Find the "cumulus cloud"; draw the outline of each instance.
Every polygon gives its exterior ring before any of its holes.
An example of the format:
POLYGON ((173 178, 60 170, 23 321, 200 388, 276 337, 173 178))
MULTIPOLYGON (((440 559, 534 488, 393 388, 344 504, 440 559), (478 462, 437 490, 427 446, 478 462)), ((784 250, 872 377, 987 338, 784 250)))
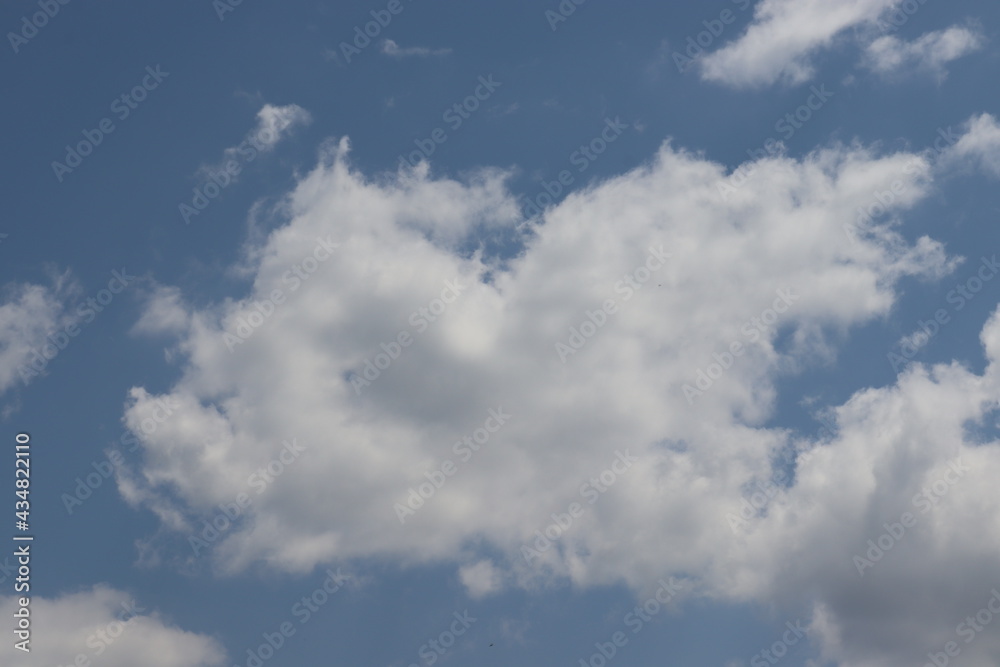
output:
POLYGON ((996 313, 983 328, 982 338, 989 364, 981 376, 953 363, 930 367, 914 364, 893 386, 860 391, 836 411, 838 434, 797 467, 794 485, 780 492, 767 507, 766 517, 754 519, 737 540, 742 557, 723 566, 733 590, 751 599, 764 595, 781 600, 801 599, 807 589, 813 605, 812 629, 828 657, 843 665, 923 664, 929 651, 940 652, 949 640, 958 643, 967 664, 994 664, 1000 654, 1000 642, 991 631, 969 641, 961 622, 987 605, 996 586, 997 548, 1000 543, 1000 497, 988 481, 1000 471, 1000 442, 993 438, 983 442, 968 437, 968 424, 994 418, 1000 402, 1000 318, 996 313))
POLYGON ((885 12, 900 4, 900 0, 762 0, 755 7, 753 20, 742 36, 733 42, 704 57, 701 62, 702 76, 706 79, 737 87, 757 87, 777 83, 797 84, 809 80, 813 75, 812 59, 820 51, 831 46, 836 38, 852 27, 873 23, 885 12))
POLYGON ((954 60, 980 49, 984 41, 981 31, 963 27, 954 26, 944 30, 929 32, 910 42, 906 42, 894 36, 883 36, 874 41, 867 47, 864 62, 867 67, 881 75, 914 72, 927 73, 940 81, 947 77, 946 64, 954 60))
MULTIPOLYGON (((91 589, 55 598, 32 596, 31 605, 33 632, 30 655, 15 648, 13 640, 4 641, 0 649, 0 663, 17 667, 45 665, 97 664, 107 667, 133 667, 137 665, 152 667, 214 667, 226 664, 224 651, 219 643, 212 638, 183 630, 172 625, 155 613, 147 613, 141 604, 125 593, 105 586, 96 586, 91 589)), ((11 620, 18 607, 15 597, 0 597, 0 614, 11 620)))
POLYGON ((448 48, 433 49, 425 47, 401 47, 394 41, 390 39, 385 39, 381 45, 381 52, 385 55, 398 58, 411 57, 444 56, 450 54, 452 50, 448 48))
MULTIPOLYGON (((30 364, 40 359, 45 362, 50 358, 42 348, 46 346, 51 350, 59 351, 48 337, 80 321, 79 313, 69 311, 69 300, 80 291, 68 274, 54 277, 52 286, 23 283, 16 283, 5 286, 0 297, 0 395, 20 382, 26 384, 39 373, 30 364)), ((44 373, 44 363, 40 367, 44 373)))
MULTIPOLYGON (((837 433, 816 441, 763 425, 773 416, 780 379, 828 360, 851 330, 886 315, 896 302, 896 284, 906 276, 941 277, 957 262, 927 236, 908 243, 889 222, 852 242, 844 232, 879 183, 901 180, 905 194, 889 206, 897 217, 929 195, 939 174, 922 155, 884 154, 856 145, 823 147, 798 160, 778 155, 757 162, 752 184, 722 199, 725 167, 666 143, 648 164, 569 196, 524 226, 502 171, 484 170, 459 181, 431 175, 427 164, 372 179, 351 168, 347 140, 327 145, 320 161, 279 207, 288 219, 247 252, 253 278, 247 295, 190 312, 177 341, 185 371, 165 397, 134 388, 123 419, 142 442, 144 461, 120 471, 119 486, 130 503, 156 511, 165 527, 156 549, 190 559, 189 538, 243 494, 253 502, 199 557, 230 573, 260 561, 293 573, 352 558, 379 557, 404 565, 453 561, 470 594, 486 594, 511 583, 529 588, 557 579, 585 586, 625 583, 640 593, 671 573, 687 579, 686 594, 775 604, 811 620, 811 633, 829 654, 858 666, 914 652, 947 634, 949 615, 972 604, 997 564, 996 447, 965 443, 963 424, 983 418, 999 398, 993 361, 1000 353, 1000 323, 991 320, 982 337, 991 363, 983 377, 955 365, 907 371, 895 386, 860 391, 836 411, 837 433), (960 455, 973 470, 885 559, 860 577, 852 557, 960 455), (795 467, 794 484, 784 483, 764 513, 732 526, 750 489, 788 463, 795 467), (274 468, 266 485, 254 478, 280 457, 289 437, 307 447, 298 460, 274 468), (484 252, 480 239, 487 235, 510 239, 520 250, 506 260, 484 252), (139 427, 167 397, 177 416, 146 435, 139 427), (317 249, 332 239, 340 244, 321 261, 317 249), (944 586, 944 570, 962 584, 944 586)), ((171 311, 177 294, 163 291, 150 302, 151 312, 171 311)), ((976 644, 985 654, 998 649, 985 638, 976 644)))

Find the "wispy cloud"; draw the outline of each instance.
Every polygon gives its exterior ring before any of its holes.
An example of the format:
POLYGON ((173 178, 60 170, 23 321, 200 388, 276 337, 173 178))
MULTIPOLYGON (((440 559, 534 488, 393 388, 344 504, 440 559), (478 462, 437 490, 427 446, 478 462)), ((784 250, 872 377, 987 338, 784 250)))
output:
POLYGON ((867 47, 864 62, 865 66, 881 75, 916 73, 929 73, 940 81, 947 77, 945 64, 981 49, 985 40, 980 30, 971 28, 953 26, 947 29, 927 33, 915 40, 907 42, 893 36, 886 36, 878 38, 867 47))
MULTIPOLYGON (((212 174, 226 169, 227 164, 233 161, 239 163, 248 162, 258 155, 270 152, 297 126, 309 124, 312 119, 308 111, 295 104, 280 106, 266 104, 257 112, 257 123, 240 144, 225 149, 221 160, 217 164, 203 166, 199 172, 207 178, 212 174)), ((235 173, 230 173, 233 181, 237 180, 235 173)))
POLYGON ((447 48, 432 49, 425 47, 400 47, 394 40, 387 39, 382 42, 381 51, 384 55, 397 58, 410 57, 420 57, 445 56, 451 53, 453 49, 447 48))

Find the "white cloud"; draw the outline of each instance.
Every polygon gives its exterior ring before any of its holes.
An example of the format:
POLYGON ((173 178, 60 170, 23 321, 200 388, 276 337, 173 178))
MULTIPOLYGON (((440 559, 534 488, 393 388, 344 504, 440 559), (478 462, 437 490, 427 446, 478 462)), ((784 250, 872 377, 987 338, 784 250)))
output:
MULTIPOLYGON (((212 638, 183 630, 166 622, 157 614, 146 613, 141 604, 123 592, 103 586, 96 586, 92 589, 51 599, 33 595, 30 606, 33 629, 30 655, 14 648, 14 640, 10 637, 0 645, 0 663, 14 667, 81 664, 77 659, 82 654, 89 663, 106 667, 213 667, 225 664, 225 654, 220 644, 212 638)), ((15 597, 0 597, 0 614, 11 623, 18 606, 15 597)))
MULTIPOLYGON (((187 362, 171 393, 178 414, 146 437, 138 427, 159 397, 134 389, 125 417, 146 452, 140 470, 122 470, 122 491, 131 502, 159 513, 167 535, 156 548, 186 550, 188 533, 244 492, 253 499, 245 520, 223 532, 207 558, 229 572, 262 560, 282 570, 304 572, 319 564, 376 556, 404 564, 455 562, 471 595, 491 591, 509 581, 525 587, 567 579, 582 587, 623 582, 639 591, 670 574, 684 574, 694 595, 778 605, 813 618, 813 637, 846 665, 875 665, 886 656, 912 656, 953 628, 950 619, 970 605, 997 565, 1000 498, 992 485, 1000 460, 995 445, 973 448, 963 441, 962 425, 1000 401, 992 364, 982 378, 956 366, 913 370, 892 387, 860 391, 836 413, 841 432, 823 446, 762 425, 774 414, 777 382, 792 371, 824 363, 852 329, 886 315, 896 301, 895 283, 907 275, 942 276, 956 265, 939 244, 923 236, 911 245, 889 226, 852 243, 843 232, 878 184, 899 180, 906 194, 891 205, 896 216, 916 205, 935 187, 925 158, 907 153, 883 156, 859 146, 831 146, 797 159, 778 157, 757 161, 753 183, 722 201, 717 188, 728 177, 723 166, 664 144, 652 163, 569 196, 529 230, 523 252, 505 263, 467 250, 484 230, 514 236, 516 203, 504 187, 506 173, 486 169, 463 182, 431 177, 426 166, 369 180, 350 167, 346 140, 332 147, 279 208, 291 218, 247 252, 255 269, 250 296, 192 312, 178 345, 187 362), (959 488, 862 581, 850 558, 959 454, 974 464, 959 488), (817 451, 799 466, 794 486, 776 494, 766 515, 734 535, 726 515, 738 511, 747 486, 772 475, 775 457, 791 448, 817 451), (292 436, 309 449, 258 495, 250 480, 292 436), (566 533, 529 565, 520 550, 576 503, 581 505, 566 533), (690 406, 681 390, 737 341, 745 348, 690 406), (285 298, 231 354, 223 339, 277 291, 285 298), (331 234, 340 242, 339 252, 301 278, 296 273, 319 239, 331 234), (589 319, 602 325, 563 365, 555 348, 589 319), (424 482, 437 488, 402 526, 394 507, 424 482), (423 330, 416 324, 450 280, 465 287, 423 330), (639 280, 651 246, 670 254, 641 289, 625 288, 626 273, 639 280), (604 493, 593 492, 624 449, 637 459, 604 493), (364 372, 367 359, 383 368, 358 396, 348 378, 364 372), (483 441, 475 435, 498 406, 511 417, 483 441), (765 316, 784 287, 796 296, 776 323, 765 316), (468 435, 483 444, 464 458, 454 446, 468 435), (413 337, 406 347, 390 345, 403 330, 413 337), (596 313, 609 298, 618 306, 604 318, 596 313), (447 458, 457 469, 438 474, 447 458)), ((1000 322, 983 330, 990 359, 1000 358, 1000 322)), ((1000 650, 984 638, 976 650, 1000 650)))
POLYGON ((922 329, 918 329, 906 335, 897 342, 896 346, 901 349, 911 356, 924 347, 930 340, 929 335, 922 329))
POLYGON ((737 544, 742 556, 725 564, 726 579, 736 592, 750 599, 763 595, 782 600, 803 600, 804 589, 814 605, 813 630, 828 656, 844 666, 922 664, 928 651, 940 651, 947 641, 957 641, 967 664, 994 664, 1000 654, 1000 640, 991 631, 969 645, 955 633, 958 622, 982 608, 992 595, 1000 540, 1000 497, 991 482, 1000 471, 1000 442, 978 443, 966 439, 965 424, 983 420, 1000 406, 1000 318, 995 314, 982 331, 990 365, 981 377, 955 364, 927 368, 916 364, 891 387, 859 391, 837 411, 838 435, 797 468, 795 485, 777 495, 768 507, 766 518, 753 521, 737 544), (905 512, 915 516, 915 525, 899 530, 905 512), (881 540, 888 549, 881 556, 868 542, 881 540), (873 557, 873 567, 856 563, 854 556, 873 557), (951 461, 960 463, 949 472, 951 461), (892 530, 896 536, 880 537, 892 530))
POLYGON ((257 113, 258 123, 253 133, 262 138, 262 143, 268 148, 272 148, 283 138, 283 134, 299 125, 308 125, 311 121, 311 116, 306 110, 295 104, 283 106, 276 106, 267 104, 257 113))
POLYGON ((836 38, 850 28, 875 21, 886 11, 900 4, 900 0, 762 0, 755 7, 753 21, 742 36, 735 41, 701 59, 702 77, 736 87, 756 87, 781 82, 791 84, 803 83, 813 76, 812 59, 816 53, 831 46, 836 38))
POLYGON ((172 287, 155 286, 147 297, 149 305, 133 328, 133 333, 146 334, 178 334, 189 327, 190 317, 184 304, 182 295, 179 289, 172 287))
POLYGON ((995 117, 988 114, 982 114, 969 120, 963 127, 964 133, 952 146, 941 155, 940 163, 944 169, 950 171, 970 166, 974 166, 1000 179, 1000 126, 995 117))
POLYGON ((980 31, 956 26, 944 30, 929 32, 910 42, 905 42, 894 36, 884 36, 875 40, 867 47, 865 55, 865 65, 875 72, 882 75, 911 72, 925 72, 942 81, 947 75, 946 64, 956 59, 980 49, 985 41, 980 31))
MULTIPOLYGON (((312 119, 308 111, 295 104, 280 106, 266 104, 257 112, 257 123, 240 144, 224 150, 222 159, 217 164, 204 166, 199 171, 206 180, 214 174, 227 171, 227 165, 234 162, 241 167, 261 154, 265 154, 271 151, 297 126, 308 125, 312 119)), ((238 174, 230 171, 229 176, 233 182, 238 180, 238 174)))
POLYGON ((469 596, 473 598, 481 598, 501 590, 503 583, 502 572, 489 560, 483 560, 473 564, 461 567, 459 571, 459 577, 469 596))
POLYGON ((43 345, 58 353, 58 349, 48 337, 78 322, 79 314, 68 312, 69 299, 80 291, 67 274, 54 277, 52 287, 26 283, 11 284, 4 287, 0 300, 0 394, 20 383, 26 383, 38 373, 30 367, 31 361, 41 358, 43 345))
POLYGON ((452 50, 448 48, 433 49, 425 47, 401 47, 394 41, 390 39, 385 39, 381 45, 381 52, 387 56, 400 58, 414 56, 419 57, 438 56, 442 56, 450 54, 452 50))

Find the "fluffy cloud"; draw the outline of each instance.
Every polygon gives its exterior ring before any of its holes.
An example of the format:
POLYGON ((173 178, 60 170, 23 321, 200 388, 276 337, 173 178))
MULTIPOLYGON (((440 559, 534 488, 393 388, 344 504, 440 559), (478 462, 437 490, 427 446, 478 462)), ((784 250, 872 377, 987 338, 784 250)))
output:
POLYGON ((500 590, 503 584, 501 571, 497 569, 490 560, 483 560, 476 563, 462 567, 459 571, 459 578, 470 596, 474 598, 483 597, 500 590))
MULTIPOLYGON (((246 252, 253 271, 248 295, 163 320, 185 323, 175 349, 185 361, 182 378, 168 392, 177 415, 147 436, 140 428, 162 398, 134 388, 123 419, 141 440, 146 458, 138 469, 121 468, 118 482, 127 501, 156 511, 165 526, 156 548, 191 562, 190 536, 199 534, 210 544, 198 557, 233 572, 260 560, 293 573, 352 558, 388 557, 403 565, 454 561, 470 594, 487 594, 509 581, 528 588, 561 577, 583 586, 623 582, 641 591, 669 573, 688 576, 692 594, 765 602, 806 613, 824 650, 851 665, 911 653, 948 633, 947 614, 973 603, 997 554, 995 447, 967 443, 962 425, 985 416, 998 397, 992 364, 982 378, 956 366, 912 370, 894 387, 861 391, 837 411, 838 433, 819 442, 798 440, 785 430, 763 427, 773 413, 779 379, 830 360, 850 330, 887 314, 896 300, 895 284, 906 276, 942 277, 956 263, 929 237, 906 242, 892 220, 930 193, 935 172, 923 155, 880 155, 857 145, 822 148, 798 160, 776 155, 756 163, 749 185, 722 199, 718 187, 729 178, 723 166, 665 144, 649 164, 575 194, 523 227, 501 171, 485 170, 462 181, 431 177, 427 165, 370 180, 350 167, 347 140, 327 146, 320 161, 279 207, 289 219, 246 252), (877 566, 860 577, 852 557, 908 506, 911 496, 960 456, 972 464, 959 485, 877 566), (766 513, 734 529, 732 519, 755 482, 772 479, 779 465, 806 451, 790 484, 775 492, 766 513), (844 230, 881 185, 897 181, 904 185, 887 222, 852 242, 844 230), (482 251, 483 236, 512 240, 518 251, 505 260, 482 251), (953 571, 965 588, 928 584, 953 571), (863 609, 880 609, 878 618, 859 618, 863 609), (290 439, 304 448, 292 457, 290 439)), ((163 291, 149 306, 151 313, 176 312, 179 296, 163 291)), ((1000 353, 1000 326, 994 320, 983 333, 991 360, 1000 353)))
POLYGON ((885 12, 900 4, 900 0, 763 0, 755 6, 753 21, 740 38, 704 58, 701 63, 703 78, 738 87, 755 87, 781 82, 792 84, 804 82, 813 76, 812 58, 817 52, 832 45, 835 38, 851 27, 874 22, 885 12))
MULTIPOLYGON (((81 664, 77 657, 82 655, 92 663, 104 667, 133 667, 137 665, 152 667, 213 667, 225 664, 225 655, 220 644, 212 638, 182 630, 167 623, 156 614, 146 613, 144 608, 127 594, 104 586, 97 586, 89 590, 52 599, 35 596, 31 598, 31 613, 34 628, 30 655, 14 648, 13 641, 5 641, 0 648, 0 663, 16 667, 81 664)), ((18 606, 15 598, 0 597, 0 614, 10 620, 18 606)))
POLYGON ((47 337, 80 320, 78 314, 69 312, 69 299, 78 293, 78 288, 67 275, 56 276, 51 287, 26 283, 11 284, 4 287, 0 302, 0 394, 21 382, 27 382, 38 373, 30 367, 31 362, 40 359, 47 363, 48 359, 41 347, 46 346, 58 353, 58 348, 47 337))
POLYGON ((970 426, 994 423, 1000 403, 1000 317, 996 313, 983 329, 982 338, 989 364, 981 376, 955 364, 927 367, 916 365, 903 374, 895 386, 860 391, 836 411, 838 434, 797 467, 794 485, 781 491, 767 507, 766 515, 743 527, 738 540, 740 557, 723 565, 733 591, 752 599, 763 595, 783 600, 801 600, 806 589, 814 605, 813 629, 829 657, 844 665, 923 664, 929 651, 940 652, 950 640, 961 646, 963 664, 994 664, 1000 653, 1000 642, 993 631, 977 637, 963 621, 985 607, 994 593, 1000 530, 1000 498, 991 482, 1000 471, 999 441, 974 435, 970 426))
POLYGON ((884 36, 877 39, 866 48, 865 65, 875 72, 883 75, 909 72, 925 72, 942 81, 947 75, 945 64, 980 49, 984 40, 980 31, 954 26, 945 30, 930 32, 911 42, 905 42, 894 36, 884 36))

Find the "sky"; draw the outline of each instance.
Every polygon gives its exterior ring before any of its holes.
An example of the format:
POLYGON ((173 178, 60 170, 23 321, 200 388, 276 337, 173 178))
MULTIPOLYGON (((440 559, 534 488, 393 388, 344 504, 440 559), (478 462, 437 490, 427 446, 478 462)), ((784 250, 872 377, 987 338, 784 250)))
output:
POLYGON ((729 0, 704 3, 581 0, 487 3, 415 0, 102 2, 11 0, 0 9, 4 210, 0 218, 0 433, 10 466, 0 477, 12 537, 0 556, 1 664, 17 667, 304 667, 314 665, 826 667, 993 666, 1000 659, 1000 278, 1000 97, 993 83, 1000 53, 1000 6, 983 0, 729 0))

